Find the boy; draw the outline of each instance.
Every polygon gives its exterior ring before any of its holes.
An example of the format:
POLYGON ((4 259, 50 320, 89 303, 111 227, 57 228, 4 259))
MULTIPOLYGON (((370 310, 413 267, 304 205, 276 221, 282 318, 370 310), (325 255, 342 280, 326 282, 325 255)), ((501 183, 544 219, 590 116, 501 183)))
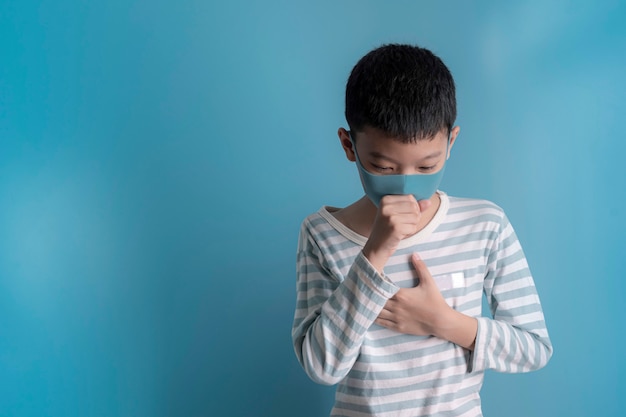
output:
POLYGON ((348 159, 356 164, 366 196, 343 209, 325 207, 303 220, 297 254, 297 302, 292 333, 297 358, 310 378, 321 384, 338 384, 332 416, 481 416, 480 390, 485 369, 507 372, 525 372, 542 368, 553 354, 539 300, 523 251, 504 212, 489 201, 450 197, 437 189, 460 128, 453 126, 456 116, 455 84, 448 68, 432 52, 415 46, 391 44, 372 50, 356 64, 347 82, 345 114, 350 130, 338 129, 340 143, 348 159), (493 319, 480 316, 483 291, 490 306, 493 319))

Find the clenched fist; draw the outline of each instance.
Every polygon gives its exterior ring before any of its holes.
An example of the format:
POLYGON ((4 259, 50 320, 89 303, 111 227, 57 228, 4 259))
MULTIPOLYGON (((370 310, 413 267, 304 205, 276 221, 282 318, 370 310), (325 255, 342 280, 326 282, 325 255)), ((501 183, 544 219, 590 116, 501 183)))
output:
POLYGON ((419 222, 423 212, 433 203, 429 200, 423 200, 417 201, 413 195, 387 195, 382 198, 367 242, 363 250, 363 254, 378 271, 382 271, 389 258, 396 250, 401 240, 411 236, 419 231, 419 222))

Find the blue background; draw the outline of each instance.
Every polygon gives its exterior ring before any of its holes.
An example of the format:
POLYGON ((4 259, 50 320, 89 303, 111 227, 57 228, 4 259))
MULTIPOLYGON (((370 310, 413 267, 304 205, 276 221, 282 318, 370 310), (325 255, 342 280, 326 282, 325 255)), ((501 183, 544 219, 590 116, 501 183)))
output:
POLYGON ((414 42, 431 49, 447 63, 457 80, 460 134, 441 189, 453 195, 487 198, 503 206, 516 228, 535 276, 556 351, 545 369, 525 375, 488 374, 483 391, 485 416, 619 416, 626 412, 626 360, 624 356, 624 254, 626 229, 623 120, 626 113, 626 6, 618 1, 482 2, 442 1, 176 1, 0 1, 0 416, 324 416, 332 405, 333 389, 310 382, 295 360, 290 335, 295 293, 295 249, 300 220, 324 204, 344 206, 362 195, 355 167, 343 156, 335 131, 343 125, 343 92, 350 69, 368 50, 387 42, 414 42))

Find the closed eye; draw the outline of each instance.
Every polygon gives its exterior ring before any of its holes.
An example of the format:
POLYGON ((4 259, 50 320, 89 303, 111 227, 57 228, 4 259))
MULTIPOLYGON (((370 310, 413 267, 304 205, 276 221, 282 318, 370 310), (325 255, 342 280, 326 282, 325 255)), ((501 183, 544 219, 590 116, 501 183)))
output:
POLYGON ((374 169, 379 172, 390 172, 394 169, 393 168, 385 166, 375 165, 377 164, 371 164, 374 169))
POLYGON ((428 172, 433 171, 436 167, 438 165, 432 165, 434 166, 420 167, 419 170, 423 172, 428 172))

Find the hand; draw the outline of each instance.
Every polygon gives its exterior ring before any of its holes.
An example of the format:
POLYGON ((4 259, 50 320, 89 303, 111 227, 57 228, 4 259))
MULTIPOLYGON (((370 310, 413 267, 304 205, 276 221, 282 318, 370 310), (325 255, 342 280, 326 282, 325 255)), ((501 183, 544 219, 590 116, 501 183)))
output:
POLYGON ((418 274, 419 283, 416 287, 400 289, 393 297, 388 300, 375 322, 382 326, 402 333, 423 336, 433 335, 473 351, 478 327, 478 323, 476 319, 455 310, 447 304, 436 283, 425 264, 416 253, 412 255, 411 260, 418 274))
POLYGON ((382 326, 403 333, 421 336, 436 335, 441 320, 451 308, 446 302, 425 264, 415 253, 411 258, 419 278, 419 284, 412 288, 402 288, 388 301, 375 322, 382 326))
POLYGON ((387 195, 381 199, 368 241, 364 247, 363 252, 365 256, 378 271, 382 271, 389 258, 396 250, 401 240, 413 235, 419 231, 419 223, 422 211, 426 210, 432 203, 430 200, 424 200, 416 201, 414 195, 387 195))

